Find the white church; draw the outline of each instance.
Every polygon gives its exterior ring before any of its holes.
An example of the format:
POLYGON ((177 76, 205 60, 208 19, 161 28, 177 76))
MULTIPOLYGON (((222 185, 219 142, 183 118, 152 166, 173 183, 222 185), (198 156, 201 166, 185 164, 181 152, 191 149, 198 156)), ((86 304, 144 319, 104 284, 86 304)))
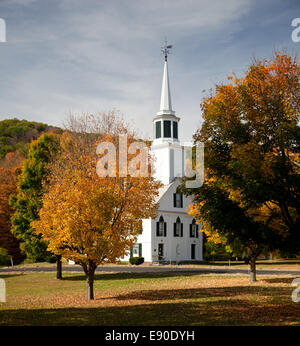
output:
MULTIPOLYGON (((162 85, 160 109, 153 119, 153 140, 151 148, 151 152, 155 159, 155 172, 154 176, 164 184, 160 191, 158 199, 159 206, 156 219, 142 219, 143 229, 142 233, 138 237, 137 242, 131 250, 130 255, 134 257, 141 256, 146 263, 198 262, 203 260, 203 243, 202 232, 199 232, 199 228, 192 216, 188 215, 187 211, 192 199, 176 192, 177 187, 181 184, 180 177, 185 176, 185 158, 184 147, 179 140, 179 124, 180 118, 175 115, 175 111, 172 109, 169 78, 168 73, 168 64, 167 60, 170 46, 165 45, 163 50, 165 59, 162 85)), ((129 256, 123 259, 128 260, 129 256)))

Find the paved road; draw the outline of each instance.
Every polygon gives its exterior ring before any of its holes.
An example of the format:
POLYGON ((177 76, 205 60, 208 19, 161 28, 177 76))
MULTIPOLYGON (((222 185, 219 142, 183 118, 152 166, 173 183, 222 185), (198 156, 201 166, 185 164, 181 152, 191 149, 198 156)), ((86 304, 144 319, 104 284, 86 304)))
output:
MULTIPOLYGON (((152 273, 174 275, 179 273, 183 275, 217 274, 243 274, 245 275, 249 273, 248 269, 236 268, 224 268, 194 267, 189 267, 181 266, 177 267, 165 266, 126 266, 123 265, 119 266, 99 266, 96 271, 97 272, 129 273, 152 273)), ((55 272, 57 268, 53 266, 51 267, 25 267, 21 268, 17 267, 13 268, 12 267, 0 268, 0 273, 25 272, 55 272)), ((256 271, 258 275, 290 275, 300 277, 300 270, 260 269, 256 271)), ((83 273, 82 267, 74 265, 76 266, 63 266, 63 272, 78 272, 83 273)))

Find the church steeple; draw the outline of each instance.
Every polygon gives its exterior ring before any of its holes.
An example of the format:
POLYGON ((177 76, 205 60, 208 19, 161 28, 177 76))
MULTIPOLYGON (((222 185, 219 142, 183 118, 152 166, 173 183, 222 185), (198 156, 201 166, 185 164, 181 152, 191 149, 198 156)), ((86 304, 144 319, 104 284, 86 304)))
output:
POLYGON ((166 114, 175 115, 175 113, 172 109, 171 97, 168 70, 167 54, 166 52, 165 57, 164 68, 162 84, 161 95, 160 110, 158 113, 158 115, 162 114, 166 114))
POLYGON ((180 119, 175 116, 175 112, 172 108, 170 86, 168 70, 168 55, 172 46, 167 44, 166 41, 164 47, 162 47, 162 51, 164 55, 164 67, 162 84, 160 105, 160 109, 156 116, 153 120, 154 124, 154 143, 169 142, 178 142, 178 123, 180 119))

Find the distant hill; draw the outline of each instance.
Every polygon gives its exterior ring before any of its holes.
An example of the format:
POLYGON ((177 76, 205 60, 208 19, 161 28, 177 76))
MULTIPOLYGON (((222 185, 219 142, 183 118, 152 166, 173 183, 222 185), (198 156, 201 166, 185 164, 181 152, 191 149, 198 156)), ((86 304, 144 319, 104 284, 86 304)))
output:
POLYGON ((52 132, 59 133, 62 131, 60 128, 51 126, 41 123, 30 121, 15 119, 8 119, 0 121, 0 160, 4 158, 8 153, 18 150, 22 156, 26 157, 30 142, 35 139, 36 139, 42 134, 46 132, 52 132))
POLYGON ((0 121, 0 248, 5 248, 12 257, 15 263, 19 263, 24 257, 21 252, 19 247, 19 243, 10 231, 11 227, 10 218, 13 212, 12 208, 9 205, 9 199, 10 195, 15 193, 17 188, 16 183, 18 171, 18 167, 20 167, 24 159, 26 159, 28 151, 31 141, 36 139, 45 132, 52 132, 59 133, 63 131, 58 128, 41 123, 15 119, 9 119, 0 121))

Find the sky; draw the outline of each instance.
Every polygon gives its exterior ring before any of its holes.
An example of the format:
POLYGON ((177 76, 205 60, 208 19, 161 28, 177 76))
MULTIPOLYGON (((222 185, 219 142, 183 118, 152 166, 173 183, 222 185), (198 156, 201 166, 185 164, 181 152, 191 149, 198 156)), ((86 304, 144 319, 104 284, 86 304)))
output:
POLYGON ((300 42, 292 41, 292 20, 300 17, 300 0, 294 0, 95 0, 0 0, 0 17, 6 22, 6 42, 0 42, 0 120, 13 117, 61 126, 69 114, 75 114, 117 111, 146 138, 152 138, 152 119, 159 110, 163 65, 162 47, 166 38, 173 48, 168 60, 169 74, 173 109, 180 118, 179 135, 182 141, 190 140, 202 121, 200 106, 201 101, 216 84, 227 82, 225 78, 235 72, 239 77, 255 58, 270 58, 278 49, 294 56, 299 52, 300 42))

